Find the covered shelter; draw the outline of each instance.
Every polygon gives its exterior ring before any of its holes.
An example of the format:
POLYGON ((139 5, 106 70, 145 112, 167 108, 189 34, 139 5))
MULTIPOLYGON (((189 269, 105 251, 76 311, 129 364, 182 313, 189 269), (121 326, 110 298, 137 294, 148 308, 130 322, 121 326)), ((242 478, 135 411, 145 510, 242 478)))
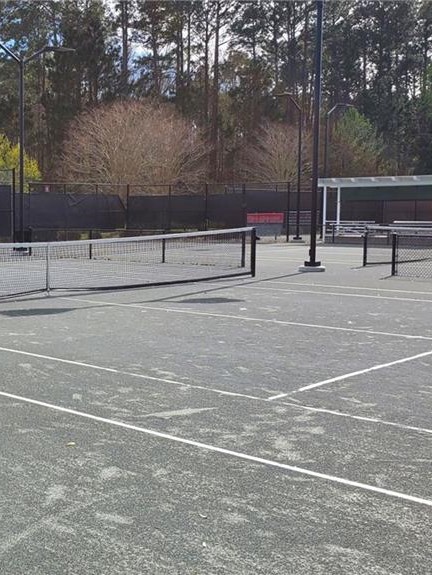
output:
MULTIPOLYGON (((318 185, 322 192, 322 219, 323 229, 326 229, 326 224, 330 221, 337 225, 341 225, 342 201, 361 202, 381 202, 383 207, 378 217, 373 219, 380 220, 382 224, 391 222, 384 222, 384 209, 385 202, 399 202, 399 208, 392 211, 393 217, 387 219, 417 220, 420 205, 422 220, 432 220, 432 175, 413 175, 409 176, 346 177, 336 178, 319 178, 318 185), (329 199, 328 195, 329 191, 336 192, 336 201, 334 207, 333 217, 328 217, 329 199)), ((366 211, 364 209, 362 217, 348 218, 352 220, 371 219, 365 216, 366 211)))

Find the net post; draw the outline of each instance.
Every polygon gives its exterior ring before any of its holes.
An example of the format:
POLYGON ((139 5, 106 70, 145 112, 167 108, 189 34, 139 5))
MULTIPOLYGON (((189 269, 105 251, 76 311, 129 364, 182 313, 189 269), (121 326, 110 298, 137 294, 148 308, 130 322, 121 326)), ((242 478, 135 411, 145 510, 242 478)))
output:
POLYGON ((165 263, 166 261, 166 238, 162 239, 162 256, 161 263, 165 263))
POLYGON ((366 267, 367 265, 367 258, 368 238, 368 230, 366 229, 363 236, 363 267, 366 267))
POLYGON ((291 185, 290 182, 287 182, 287 188, 286 209, 286 240, 287 244, 289 242, 290 222, 290 189, 291 185))
POLYGON ((50 295, 50 246, 49 242, 46 246, 46 289, 47 295, 50 295))
POLYGON ((256 273, 256 229, 252 227, 251 234, 251 273, 252 277, 255 277, 256 273))
POLYGON ((244 232, 241 232, 241 267, 243 267, 244 268, 246 264, 246 231, 242 231, 244 232))
MULTIPOLYGON (((90 260, 93 259, 93 245, 91 242, 89 245, 89 258, 90 260)), ((89 230, 89 240, 92 240, 93 238, 93 230, 89 230)))
POLYGON ((396 233, 392 233, 392 249, 391 270, 391 276, 393 276, 397 275, 397 239, 398 237, 396 233))

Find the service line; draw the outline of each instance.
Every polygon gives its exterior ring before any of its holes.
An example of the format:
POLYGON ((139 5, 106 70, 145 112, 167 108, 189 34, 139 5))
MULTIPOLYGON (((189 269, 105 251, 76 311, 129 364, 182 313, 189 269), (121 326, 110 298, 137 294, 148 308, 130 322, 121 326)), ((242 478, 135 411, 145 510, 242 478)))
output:
MULTIPOLYGON (((342 375, 305 386, 298 389, 292 392, 293 393, 308 391, 329 384, 352 378, 357 376, 387 368, 392 366, 409 362, 432 355, 432 351, 428 351, 408 357, 386 363, 377 365, 361 370, 342 375)), ((281 398, 280 394, 277 398, 281 398)))
POLYGON ((165 433, 115 420, 110 419, 36 400, 0 391, 0 396, 67 414, 124 429, 137 432, 162 439, 235 458, 245 461, 299 474, 361 490, 371 492, 409 502, 432 507, 432 500, 395 491, 319 472, 308 469, 302 468, 228 449, 165 433))
POLYGON ((117 303, 106 300, 98 300, 86 299, 79 297, 70 297, 62 296, 61 299, 70 301, 88 303, 96 305, 155 311, 161 313, 171 313, 186 314, 195 316, 210 317, 226 319, 239 320, 247 322, 264 323, 276 325, 291 326, 334 331, 366 334, 400 338, 404 339, 432 341, 432 336, 426 336, 400 333, 379 331, 367 329, 355 328, 351 328, 336 326, 279 320, 230 314, 226 314, 207 312, 200 312, 195 310, 189 309, 169 308, 128 303, 117 303))
MULTIPOLYGON (((356 293, 330 292, 319 290, 297 289, 287 288, 263 287, 251 285, 243 285, 235 287, 238 289, 243 289, 269 291, 285 293, 309 294, 356 298, 376 299, 379 300, 411 302, 432 303, 432 299, 410 298, 386 296, 356 293)), ((342 286, 341 289, 345 289, 342 286)))
MULTIPOLYGON (((152 376, 88 363, 15 349, 0 347, 0 351, 48 361, 62 363, 68 365, 85 368, 138 379, 157 382, 177 386, 185 389, 187 388, 219 395, 238 398, 267 403, 287 397, 294 392, 286 393, 279 393, 278 395, 266 398, 237 392, 233 392, 186 382, 152 376)), ((432 429, 413 426, 395 422, 388 421, 376 418, 371 418, 323 408, 318 408, 300 404, 293 402, 281 402, 285 405, 288 405, 296 409, 352 419, 358 421, 382 425, 391 426, 403 430, 432 434, 432 429)))

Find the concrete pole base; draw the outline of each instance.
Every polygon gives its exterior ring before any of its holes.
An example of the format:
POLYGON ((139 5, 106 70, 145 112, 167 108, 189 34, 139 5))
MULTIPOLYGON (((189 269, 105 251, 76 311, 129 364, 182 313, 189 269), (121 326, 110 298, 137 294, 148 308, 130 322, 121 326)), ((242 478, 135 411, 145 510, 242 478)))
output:
POLYGON ((322 265, 311 266, 309 265, 300 265, 298 269, 299 272, 324 272, 326 268, 322 265))

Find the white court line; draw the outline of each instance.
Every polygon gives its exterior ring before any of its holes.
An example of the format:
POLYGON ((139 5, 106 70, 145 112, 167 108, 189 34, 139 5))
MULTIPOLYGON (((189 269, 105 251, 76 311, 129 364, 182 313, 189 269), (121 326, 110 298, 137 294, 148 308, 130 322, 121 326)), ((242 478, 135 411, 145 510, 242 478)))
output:
POLYGON ((282 281, 262 278, 263 282, 280 284, 283 285, 306 286, 307 287, 317 287, 334 288, 356 290, 362 290, 379 292, 404 293, 408 294, 425 295, 432 296, 432 292, 430 291, 403 290, 397 289, 381 288, 358 286, 353 286, 339 285, 329 284, 307 283, 284 281, 282 281))
POLYGON ((290 394, 288 393, 279 393, 279 394, 272 396, 268 398, 267 397, 267 401, 273 401, 282 398, 286 397, 290 394))
MULTIPOLYGON (((281 398, 289 396, 293 392, 287 393, 281 393, 276 396, 265 398, 234 392, 227 391, 188 383, 130 372, 67 359, 8 348, 0 347, 0 351, 46 360, 52 361, 85 368, 152 381, 169 384, 185 388, 195 389, 226 396, 235 397, 267 403, 273 401, 277 398, 281 398)), ((403 424, 374 418, 370 418, 332 410, 307 406, 292 402, 281 402, 285 405, 289 405, 298 409, 348 418, 364 422, 368 422, 395 427, 400 429, 432 434, 432 429, 410 426, 403 424)))
MULTIPOLYGON (((432 429, 417 427, 379 419, 365 416, 354 415, 343 412, 322 408, 318 408, 287 401, 279 402, 281 404, 299 408, 302 410, 313 411, 311 412, 321 413, 343 417, 365 422, 389 426, 409 431, 422 432, 420 433, 432 434, 432 429)), ((270 401, 270 398, 263 401, 270 401)), ((286 396, 290 394, 283 394, 286 396)))
MULTIPOLYGON (((166 383, 186 388, 191 388, 209 391, 207 387, 169 379, 160 378, 153 376, 126 371, 72 360, 41 354, 8 348, 0 347, 0 351, 46 360, 97 370, 120 375, 124 375, 135 378, 138 378, 161 383, 166 383)), ((217 389, 213 388, 211 391, 218 394, 230 396, 238 396, 255 400, 263 399, 256 396, 249 395, 217 389)))
MULTIPOLYGON (((307 259, 306 256, 302 259, 303 258, 289 258, 281 256, 282 257, 268 257, 260 255, 260 261, 273 262, 291 262, 295 263, 299 266, 303 264, 304 260, 307 259)), ((339 261, 329 260, 327 258, 323 264, 338 264, 348 266, 361 266, 361 262, 345 261, 337 260, 339 261)))
POLYGON ((128 303, 124 304, 101 300, 90 300, 76 297, 61 297, 61 299, 78 302, 97 304, 103 306, 122 307, 134 309, 140 309, 160 312, 186 314, 198 316, 211 317, 227 319, 240 320, 248 322, 265 323, 280 325, 301 327, 346 332, 367 334, 370 335, 378 335, 408 339, 432 341, 432 337, 399 333, 378 331, 366 329, 354 328, 350 328, 317 324, 311 324, 299 322, 293 322, 274 319, 270 319, 235 315, 231 314, 224 314, 205 312, 199 312, 191 309, 165 308, 128 303))
POLYGON ((404 493, 382 488, 376 486, 354 481, 347 479, 314 471, 251 455, 184 438, 115 420, 105 418, 87 413, 24 397, 0 391, 0 395, 14 400, 35 405, 68 414, 117 427, 138 432, 155 437, 213 452, 243 460, 304 475, 355 488, 388 496, 410 502, 424 505, 432 507, 432 500, 410 495, 404 493))
POLYGON ((345 380, 356 376, 390 367, 396 365, 406 363, 414 360, 432 355, 432 350, 427 352, 421 353, 416 355, 400 359, 395 361, 373 366, 365 369, 343 375, 332 378, 319 382, 305 386, 296 390, 291 393, 296 393, 306 391, 326 385, 332 383, 345 380))
POLYGON ((335 296, 357 298, 363 298, 383 300, 388 300, 410 302, 432 303, 432 300, 428 299, 412 298, 408 298, 385 296, 365 294, 358 294, 338 292, 331 292, 312 290, 298 289, 298 290, 287 288, 260 287, 252 285, 242 285, 237 287, 243 289, 252 289, 264 291, 272 291, 286 293, 313 294, 331 296, 335 296))

